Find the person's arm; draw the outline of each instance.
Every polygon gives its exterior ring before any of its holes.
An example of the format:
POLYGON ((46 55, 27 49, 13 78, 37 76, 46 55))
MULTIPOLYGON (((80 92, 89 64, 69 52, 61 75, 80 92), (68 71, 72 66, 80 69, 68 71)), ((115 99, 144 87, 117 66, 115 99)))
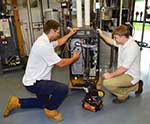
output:
POLYGON ((115 72, 109 73, 107 72, 103 74, 104 79, 108 79, 121 75, 125 73, 128 69, 122 66, 121 66, 114 71, 115 72))
POLYGON ((58 46, 60 46, 64 44, 68 39, 69 38, 74 34, 77 32, 78 28, 70 28, 70 30, 69 28, 70 32, 64 36, 62 37, 57 40, 58 44, 58 46))
POLYGON ((59 67, 63 67, 71 64, 77 60, 79 59, 80 55, 80 53, 76 52, 75 52, 71 58, 62 58, 60 62, 56 63, 55 65, 59 67))
POLYGON ((110 37, 104 34, 102 30, 101 29, 97 29, 97 31, 98 31, 101 38, 105 40, 104 41, 111 45, 115 45, 114 44, 115 41, 110 37))

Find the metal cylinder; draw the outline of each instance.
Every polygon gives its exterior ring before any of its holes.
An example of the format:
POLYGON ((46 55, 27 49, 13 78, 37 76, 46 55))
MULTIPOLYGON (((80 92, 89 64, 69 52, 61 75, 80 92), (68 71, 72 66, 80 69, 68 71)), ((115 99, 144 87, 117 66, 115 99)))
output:
POLYGON ((83 26, 82 21, 82 0, 76 0, 76 4, 77 12, 77 27, 82 27, 83 26))
POLYGON ((85 26, 90 26, 90 0, 84 0, 84 4, 85 8, 84 6, 85 10, 84 8, 85 18, 84 17, 85 20, 85 26))
POLYGON ((30 4, 31 6, 30 1, 31 0, 27 0, 27 7, 28 15, 29 25, 29 29, 31 41, 31 43, 32 45, 35 39, 35 36, 34 35, 32 21, 33 23, 32 18, 31 8, 30 4))

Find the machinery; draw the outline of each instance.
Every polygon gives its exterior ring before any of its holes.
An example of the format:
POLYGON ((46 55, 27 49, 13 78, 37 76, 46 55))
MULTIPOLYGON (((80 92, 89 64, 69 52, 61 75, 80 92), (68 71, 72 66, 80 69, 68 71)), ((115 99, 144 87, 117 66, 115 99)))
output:
POLYGON ((17 41, 16 30, 14 22, 14 20, 13 16, 2 16, 0 19, 0 48, 1 65, 1 68, 3 72, 11 70, 15 70, 20 68, 22 67, 21 64, 21 60, 18 47, 17 41))
POLYGON ((71 88, 75 88, 79 89, 84 87, 88 87, 89 84, 93 84, 96 85, 96 84, 99 80, 99 45, 100 41, 99 40, 99 36, 95 30, 93 29, 80 29, 69 41, 70 56, 72 56, 74 52, 80 52, 80 58, 74 63, 70 66, 70 80, 69 87, 71 88))
POLYGON ((68 43, 70 52, 70 56, 72 56, 74 52, 80 52, 80 58, 74 63, 70 66, 70 78, 69 87, 72 89, 84 89, 86 93, 82 101, 82 107, 87 110, 94 112, 96 112, 102 109, 103 105, 103 101, 102 99, 104 96, 104 91, 96 89, 96 85, 99 81, 99 55, 100 51, 99 50, 100 46, 99 35, 94 29, 81 29, 72 37, 71 38, 68 43))
POLYGON ((24 50, 23 39, 20 24, 18 9, 16 9, 17 7, 17 0, 9 1, 5 0, 7 1, 0 1, 0 37, 0 67, 1 65, 0 71, 4 72, 8 71, 17 70, 15 69, 20 69, 23 67, 22 62, 22 60, 24 56, 24 50), (11 6, 12 5, 14 6, 11 6))

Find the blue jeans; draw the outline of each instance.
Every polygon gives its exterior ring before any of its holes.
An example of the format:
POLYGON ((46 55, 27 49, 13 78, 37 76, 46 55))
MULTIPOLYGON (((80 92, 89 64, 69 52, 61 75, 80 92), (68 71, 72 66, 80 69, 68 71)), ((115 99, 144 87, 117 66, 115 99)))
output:
POLYGON ((50 80, 39 80, 41 81, 36 81, 36 83, 34 85, 30 86, 26 86, 26 89, 31 92, 36 94, 37 97, 35 98, 20 98, 19 101, 22 109, 23 108, 46 108, 50 110, 54 110, 58 108, 67 95, 68 93, 68 86, 64 84, 60 83, 56 81, 50 80))

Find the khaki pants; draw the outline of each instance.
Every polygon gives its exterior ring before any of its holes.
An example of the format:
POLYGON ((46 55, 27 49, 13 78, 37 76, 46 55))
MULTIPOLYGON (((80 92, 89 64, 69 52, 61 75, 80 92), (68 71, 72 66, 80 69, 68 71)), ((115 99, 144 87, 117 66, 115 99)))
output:
POLYGON ((137 91, 138 87, 138 83, 137 82, 134 86, 131 82, 133 79, 130 75, 126 74, 124 74, 110 79, 103 80, 103 86, 111 93, 117 96, 118 99, 122 100, 127 98, 128 97, 128 93, 132 91, 137 91))

